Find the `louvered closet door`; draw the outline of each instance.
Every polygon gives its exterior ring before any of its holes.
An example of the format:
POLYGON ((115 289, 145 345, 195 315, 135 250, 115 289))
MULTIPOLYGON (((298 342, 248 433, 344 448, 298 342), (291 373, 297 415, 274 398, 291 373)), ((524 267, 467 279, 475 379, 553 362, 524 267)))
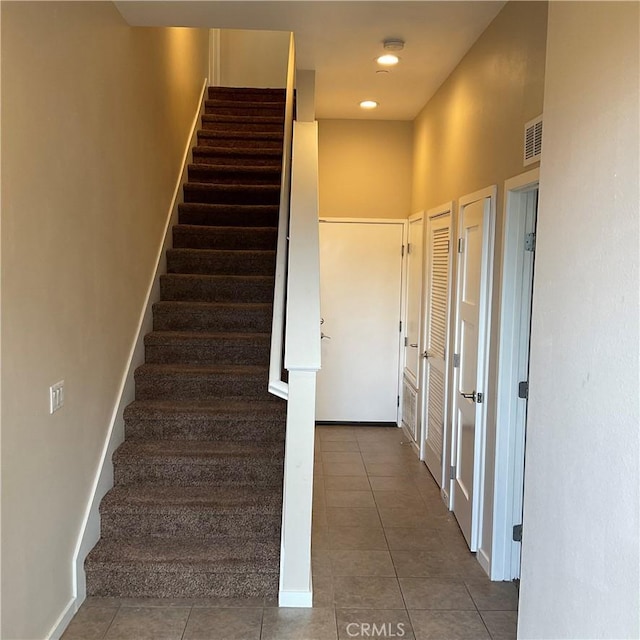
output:
POLYGON ((425 462, 438 483, 442 488, 443 474, 443 456, 446 418, 447 370, 446 356, 448 339, 449 313, 450 271, 450 230, 451 216, 448 212, 427 219, 427 242, 426 281, 427 287, 425 331, 426 341, 425 384, 425 462))

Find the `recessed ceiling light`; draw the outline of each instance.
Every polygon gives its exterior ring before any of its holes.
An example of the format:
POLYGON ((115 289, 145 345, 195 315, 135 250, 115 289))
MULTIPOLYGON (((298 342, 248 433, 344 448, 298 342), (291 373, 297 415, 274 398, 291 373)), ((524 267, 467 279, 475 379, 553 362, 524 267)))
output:
POLYGON ((371 100, 367 100, 360 102, 359 106, 363 109, 367 109, 368 110, 377 108, 379 105, 379 103, 375 101, 371 100))
POLYGON ((385 54, 380 56, 376 60, 378 64, 385 66, 390 66, 398 64, 399 60, 398 56, 391 54, 385 54))

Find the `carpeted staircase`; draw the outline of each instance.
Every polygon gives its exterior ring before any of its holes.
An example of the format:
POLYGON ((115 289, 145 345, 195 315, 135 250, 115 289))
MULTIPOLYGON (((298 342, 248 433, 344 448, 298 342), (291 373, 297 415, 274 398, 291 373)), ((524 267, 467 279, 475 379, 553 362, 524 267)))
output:
POLYGON ((210 87, 179 214, 179 224, 173 228, 173 248, 167 251, 167 274, 161 277, 161 300, 153 307, 154 331, 145 337, 146 359, 135 373, 136 399, 125 411, 125 440, 113 456, 115 486, 101 501, 101 539, 86 559, 87 595, 130 597, 229 597, 276 595, 278 584, 286 404, 267 393, 271 322, 284 121, 284 90, 239 89, 210 87))

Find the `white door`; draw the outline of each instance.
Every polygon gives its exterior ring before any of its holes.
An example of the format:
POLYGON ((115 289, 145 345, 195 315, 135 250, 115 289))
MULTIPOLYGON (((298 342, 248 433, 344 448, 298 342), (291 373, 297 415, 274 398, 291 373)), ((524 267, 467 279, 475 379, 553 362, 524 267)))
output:
POLYGON ((454 443, 453 450, 454 459, 453 488, 453 510, 471 550, 477 551, 482 489, 481 484, 484 460, 483 450, 488 346, 488 330, 493 244, 492 197, 486 196, 461 199, 459 211, 458 278, 456 301, 456 339, 452 406, 454 443))
POLYGON ((427 466, 441 488, 444 479, 443 460, 444 443, 446 438, 448 364, 447 359, 449 329, 451 205, 433 210, 428 214, 426 230, 426 257, 425 280, 424 361, 423 391, 424 395, 424 423, 423 436, 424 442, 423 457, 427 466))
POLYGON ((323 422, 384 422, 398 424, 398 406, 402 265, 403 222, 320 220, 320 277, 322 325, 322 368, 317 377, 316 420, 323 422))
POLYGON ((406 326, 404 342, 403 400, 402 405, 402 422, 416 443, 419 441, 420 423, 420 416, 418 410, 418 399, 421 393, 420 368, 420 332, 422 299, 423 245, 423 214, 419 213, 409 218, 407 236, 407 256, 406 271, 407 275, 406 290, 406 326))

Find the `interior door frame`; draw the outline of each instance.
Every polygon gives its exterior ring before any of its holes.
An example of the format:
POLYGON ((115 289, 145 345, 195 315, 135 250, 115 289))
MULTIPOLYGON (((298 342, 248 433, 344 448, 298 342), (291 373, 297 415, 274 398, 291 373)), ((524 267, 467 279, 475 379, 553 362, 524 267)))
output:
MULTIPOLYGON (((477 201, 489 198, 489 203, 484 212, 481 270, 480 299, 478 319, 478 354, 477 365, 479 373, 476 391, 484 394, 484 402, 476 404, 476 417, 474 447, 474 471, 470 544, 470 550, 474 552, 478 549, 482 522, 484 504, 486 453, 486 431, 488 403, 488 382, 491 339, 491 314, 493 286, 497 185, 493 185, 459 198, 457 209, 457 242, 460 238, 464 207, 477 201)), ((459 368, 454 367, 451 388, 451 435, 450 468, 455 467, 457 456, 457 443, 454 413, 453 396, 458 385, 459 368)), ((458 299, 461 283, 460 259, 456 257, 455 322, 454 337, 454 350, 458 349, 460 338, 458 331, 458 299)), ((450 510, 454 508, 454 478, 449 479, 450 510)), ((460 255, 455 247, 456 255, 460 255)), ((484 568, 484 563, 479 559, 484 568)))
POLYGON ((404 369, 404 349, 403 344, 404 328, 406 324, 406 271, 407 265, 405 247, 407 243, 408 231, 408 219, 400 218, 367 218, 337 217, 319 216, 319 223, 323 222, 328 223, 342 223, 355 224, 359 223, 370 224, 392 224, 401 225, 402 229, 401 264, 400 303, 400 317, 399 322, 402 322, 403 331, 398 330, 398 348, 399 356, 398 361, 397 384, 396 392, 398 399, 396 414, 396 426, 401 428, 402 404, 402 377, 404 369))
MULTIPOLYGON (((496 441, 492 536, 492 552, 490 574, 491 580, 510 580, 519 577, 520 559, 520 543, 513 541, 513 526, 519 522, 522 512, 524 474, 526 413, 522 411, 517 395, 517 391, 520 374, 523 339, 529 340, 530 326, 523 327, 524 304, 528 304, 521 286, 524 278, 522 261, 525 239, 526 195, 539 188, 539 169, 535 168, 505 181, 504 188, 504 216, 502 280, 500 307, 496 417, 496 441)), ((532 292, 528 291, 528 302, 530 306, 532 292)))
MULTIPOLYGON (((448 449, 450 426, 450 407, 451 343, 452 295, 454 244, 453 234, 455 218, 455 204, 453 200, 428 210, 425 215, 426 223, 424 227, 425 237, 423 244, 425 258, 424 262, 423 285, 423 315, 421 325, 421 333, 420 350, 423 355, 427 349, 427 316, 429 263, 428 248, 428 233, 430 220, 449 215, 449 278, 447 294, 445 355, 444 419, 443 430, 443 446, 441 462, 441 474, 440 483, 443 499, 448 505, 449 501, 448 476, 447 471, 448 449)), ((427 418, 426 414, 428 402, 424 383, 421 390, 420 405, 420 412, 422 424, 420 439, 420 459, 425 461, 426 457, 427 418)), ((426 375, 427 359, 422 356, 421 369, 421 379, 425 381, 426 375)))

